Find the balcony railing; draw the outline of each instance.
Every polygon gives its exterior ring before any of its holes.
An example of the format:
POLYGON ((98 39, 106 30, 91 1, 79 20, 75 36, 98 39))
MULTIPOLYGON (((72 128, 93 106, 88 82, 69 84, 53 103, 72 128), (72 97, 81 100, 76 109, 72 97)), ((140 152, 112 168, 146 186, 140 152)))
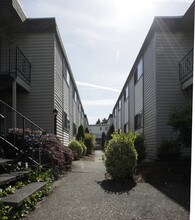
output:
POLYGON ((193 76, 193 47, 179 63, 179 77, 181 82, 185 82, 187 80, 191 77, 193 76))
POLYGON ((29 61, 20 49, 16 45, 16 48, 12 49, 5 50, 1 50, 0 55, 0 74, 8 74, 13 77, 15 78, 18 76, 24 81, 28 84, 30 84, 31 80, 31 64, 29 61))

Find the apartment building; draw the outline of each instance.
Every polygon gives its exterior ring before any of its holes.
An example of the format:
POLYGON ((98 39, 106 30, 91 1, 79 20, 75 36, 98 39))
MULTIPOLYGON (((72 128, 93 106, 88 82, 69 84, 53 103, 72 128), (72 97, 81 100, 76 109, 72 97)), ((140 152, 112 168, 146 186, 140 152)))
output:
POLYGON ((101 146, 102 136, 103 131, 105 134, 106 135, 108 131, 109 127, 108 128, 108 124, 94 124, 92 125, 93 124, 89 125, 88 126, 89 133, 92 133, 95 137, 95 145, 97 146, 101 146))
POLYGON ((194 2, 183 16, 173 17, 155 17, 155 18, 141 48, 115 105, 113 109, 113 123, 116 130, 121 129, 125 132, 130 131, 143 132, 145 137, 145 142, 148 159, 156 159, 157 148, 160 142, 163 137, 170 137, 173 135, 171 127, 166 124, 171 110, 175 107, 178 107, 192 101, 193 73, 193 56, 194 34, 194 2))
POLYGON ((75 135, 80 124, 87 126, 88 122, 82 104, 65 49, 62 42, 55 18, 28 18, 17 0, 1 0, 0 3, 0 87, 0 99, 34 122, 46 131, 57 134, 66 146, 75 135))

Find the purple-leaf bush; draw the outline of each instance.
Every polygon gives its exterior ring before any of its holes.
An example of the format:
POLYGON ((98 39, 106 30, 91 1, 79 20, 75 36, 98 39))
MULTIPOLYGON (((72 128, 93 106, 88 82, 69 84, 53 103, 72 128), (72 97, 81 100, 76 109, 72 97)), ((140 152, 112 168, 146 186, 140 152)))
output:
POLYGON ((8 130, 7 140, 14 144, 14 137, 15 139, 15 146, 17 147, 24 152, 26 152, 30 149, 34 148, 38 148, 40 146, 44 149, 46 149, 52 156, 55 164, 59 170, 63 170, 66 168, 70 168, 73 158, 73 154, 71 150, 62 144, 60 140, 56 135, 52 134, 43 133, 42 131, 38 130, 33 130, 29 129, 29 128, 25 129, 24 136, 23 135, 23 129, 15 128, 14 130, 13 128, 8 130))

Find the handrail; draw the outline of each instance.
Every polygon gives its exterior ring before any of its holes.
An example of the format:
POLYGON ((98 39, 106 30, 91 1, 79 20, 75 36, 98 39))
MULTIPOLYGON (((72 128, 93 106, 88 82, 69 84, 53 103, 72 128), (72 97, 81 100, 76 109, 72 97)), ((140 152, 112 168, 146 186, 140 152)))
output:
POLYGON ((19 115, 27 121, 39 129, 39 130, 44 131, 43 129, 29 119, 13 108, 0 99, 0 102, 4 105, 9 108, 13 111, 19 115))
POLYGON ((31 80, 31 70, 32 66, 30 62, 18 46, 15 47, 15 48, 4 50, 3 48, 0 52, 0 62, 1 64, 0 75, 1 73, 6 74, 15 74, 11 76, 13 77, 16 77, 17 75, 22 79, 28 84, 30 84, 31 80))
MULTIPOLYGON (((43 134, 44 130, 41 127, 36 124, 19 112, 0 99, 0 122, 1 122, 3 126, 0 126, 0 136, 0 140, 2 140, 16 151, 21 153, 22 154, 32 162, 36 164, 36 165, 40 165, 40 159, 38 163, 28 155, 26 153, 25 148, 26 147, 22 144, 25 143, 26 137, 26 128, 26 123, 30 124, 30 126, 42 132, 43 134), (19 123, 22 122, 19 127, 22 133, 22 139, 17 136, 18 129, 15 123, 19 123), (11 128, 11 137, 9 134, 7 127, 11 128), (7 117, 11 112, 12 116, 7 117), (21 140, 25 142, 20 142, 21 140), (15 118, 18 117, 18 120, 15 118), (12 134, 12 130, 13 128, 13 132, 12 134)), ((41 146, 41 142, 38 147, 40 150, 41 146)))
POLYGON ((193 47, 182 59, 179 63, 179 79, 183 82, 187 80, 192 76, 193 76, 193 47))

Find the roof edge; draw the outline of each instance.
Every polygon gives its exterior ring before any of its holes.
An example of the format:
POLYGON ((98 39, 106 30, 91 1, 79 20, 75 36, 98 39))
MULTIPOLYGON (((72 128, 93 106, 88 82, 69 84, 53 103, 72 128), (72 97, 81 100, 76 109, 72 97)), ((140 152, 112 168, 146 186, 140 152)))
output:
POLYGON ((21 5, 18 0, 12 0, 12 5, 15 10, 19 16, 23 23, 27 18, 27 17, 21 5))

